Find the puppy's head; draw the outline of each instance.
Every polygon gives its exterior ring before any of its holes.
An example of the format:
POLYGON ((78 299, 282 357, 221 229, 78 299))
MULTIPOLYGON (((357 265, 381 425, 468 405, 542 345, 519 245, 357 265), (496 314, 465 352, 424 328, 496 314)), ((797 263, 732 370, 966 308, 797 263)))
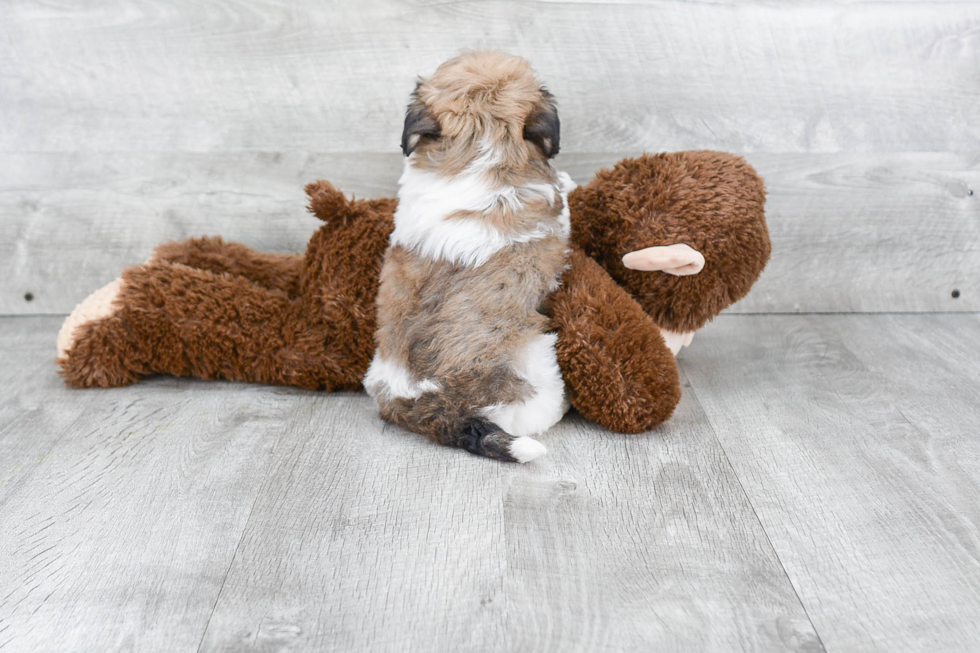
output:
POLYGON ((417 153, 416 160, 451 174, 458 173, 473 163, 482 161, 491 166, 516 169, 543 162, 559 153, 560 125, 553 96, 543 88, 526 60, 500 52, 467 52, 442 64, 432 76, 419 81, 407 111, 402 138, 402 148, 405 155, 417 153))

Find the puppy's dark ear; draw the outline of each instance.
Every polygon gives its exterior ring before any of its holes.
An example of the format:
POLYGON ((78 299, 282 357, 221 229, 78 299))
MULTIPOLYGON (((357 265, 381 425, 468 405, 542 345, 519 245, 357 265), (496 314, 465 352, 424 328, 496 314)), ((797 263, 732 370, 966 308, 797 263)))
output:
POLYGON ((407 110, 401 142, 401 147, 404 155, 408 156, 414 151, 419 142, 423 137, 432 138, 438 138, 441 134, 441 127, 431 112, 418 97, 418 86, 417 86, 407 110))
POLYGON ((542 89, 543 97, 541 105, 529 116, 524 129, 524 138, 537 146, 547 158, 552 158, 559 153, 560 145, 560 124, 554 98, 548 91, 542 89))

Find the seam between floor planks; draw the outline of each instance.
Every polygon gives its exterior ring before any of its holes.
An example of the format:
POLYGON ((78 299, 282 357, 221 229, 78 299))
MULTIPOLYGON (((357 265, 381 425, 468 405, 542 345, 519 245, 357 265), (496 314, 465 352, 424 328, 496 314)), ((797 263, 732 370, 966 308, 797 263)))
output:
MULTIPOLYGON (((221 584, 216 594, 207 619, 204 623, 201 632, 201 636, 196 651, 200 653, 204 650, 207 633, 226 586, 229 575, 239 554, 254 513, 256 505, 260 496, 260 492, 256 492, 252 500, 247 518, 244 520, 240 536, 223 575, 221 584)), ((259 485, 260 488, 264 486, 270 472, 271 466, 268 466, 259 485)), ((272 447, 276 448, 282 436, 272 447)))
POLYGON ((969 618, 970 606, 980 605, 975 583, 980 575, 967 543, 977 540, 977 512, 967 497, 974 495, 980 478, 976 464, 976 444, 961 431, 977 419, 969 409, 978 376, 972 366, 976 356, 961 337, 978 327, 975 314, 962 314, 945 321, 927 316, 827 316, 808 322, 805 316, 727 320, 701 340, 701 349, 688 353, 685 366, 698 381, 693 394, 710 398, 709 418, 723 442, 736 448, 737 466, 730 447, 725 452, 735 465, 757 512, 764 506, 766 531, 781 558, 823 639, 830 648, 865 649, 941 641, 951 650, 972 650, 966 643, 977 633, 969 618), (786 388, 754 399, 760 406, 752 411, 744 402, 753 402, 752 380, 761 374, 776 380, 798 378, 786 388), (932 380, 926 394, 908 404, 915 417, 901 409, 901 396, 917 389, 904 372, 910 363, 919 370, 915 377, 932 380), (852 600, 861 592, 870 594, 850 612, 841 612, 840 600, 852 600), (950 374, 961 381, 945 394, 935 384, 950 374), (727 355, 732 365, 720 369, 710 366, 710 359, 727 355), (928 397, 939 392, 942 404, 930 405, 928 397), (909 593, 909 585, 923 583, 920 594, 909 593), (923 337, 931 352, 913 344, 923 337), (927 629, 913 626, 926 620, 935 625, 927 629), (859 346, 856 356, 848 347, 859 346))
POLYGON ((767 545, 780 566, 788 584, 792 587, 795 595, 815 634, 821 649, 827 650, 819 631, 810 614, 806 604, 800 595, 799 589, 787 570, 786 566, 773 543, 770 535, 756 508, 755 504, 745 488, 741 478, 731 460, 728 452, 724 444, 718 436, 717 432, 701 402, 693 385, 682 368, 681 373, 688 400, 694 402, 709 421, 709 428, 718 446, 721 451, 730 470, 737 483, 742 494, 750 508, 755 519, 766 538, 767 545))

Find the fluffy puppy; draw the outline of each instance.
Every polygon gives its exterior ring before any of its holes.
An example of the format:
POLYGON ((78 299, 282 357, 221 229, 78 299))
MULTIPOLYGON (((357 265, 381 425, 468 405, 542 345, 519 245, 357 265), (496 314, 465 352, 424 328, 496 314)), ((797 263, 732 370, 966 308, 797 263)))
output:
POLYGON ((540 85, 526 60, 498 52, 468 52, 441 65, 432 76, 417 83, 406 117, 401 144, 406 158, 392 234, 380 278, 375 355, 363 385, 376 400, 383 418, 441 443, 500 460, 526 462, 547 452, 543 445, 529 436, 541 433, 560 420, 568 406, 555 351, 556 334, 546 333, 550 321, 543 313, 548 295, 558 287, 565 264, 570 227, 567 194, 572 185, 568 176, 553 169, 550 160, 559 150, 560 125, 552 96, 540 85))

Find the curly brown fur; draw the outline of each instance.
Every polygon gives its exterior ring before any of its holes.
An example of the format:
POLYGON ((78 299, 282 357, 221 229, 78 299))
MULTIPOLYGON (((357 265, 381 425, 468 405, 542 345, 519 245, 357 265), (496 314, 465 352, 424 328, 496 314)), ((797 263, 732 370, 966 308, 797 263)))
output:
POLYGON ((638 301, 660 327, 684 333, 697 330, 728 306, 745 296, 769 261, 771 246, 764 216, 765 188, 762 180, 750 165, 739 157, 719 152, 700 151, 652 155, 622 160, 612 168, 598 172, 592 182, 573 191, 569 196, 572 218, 572 238, 638 301), (629 270, 623 265, 622 257, 633 250, 684 242, 705 255, 705 268, 692 276, 675 276, 664 273, 629 270))
POLYGON ((382 256, 392 225, 395 199, 349 201, 325 181, 308 186, 312 210, 328 222, 311 238, 305 256, 265 255, 219 239, 198 239, 161 246, 149 263, 126 269, 112 314, 77 328, 71 348, 59 361, 66 384, 78 387, 106 387, 130 384, 148 375, 161 374, 289 385, 326 390, 357 389, 373 354, 374 308, 382 256))
MULTIPOLYGON (((154 373, 183 374, 199 368, 202 376, 336 389, 358 387, 373 354, 374 306, 382 258, 391 231, 396 199, 352 203, 325 181, 307 186, 313 212, 327 223, 313 236, 305 256, 273 258, 218 239, 198 239, 160 247, 157 263, 126 272, 142 281, 117 299, 113 316, 82 326, 69 353, 58 360, 67 384, 79 387, 126 385, 154 373), (268 365, 277 356, 267 334, 277 322, 276 307, 300 306, 309 313, 294 318, 312 333, 293 357, 280 355, 281 368, 268 365), (170 313, 169 302, 187 305, 174 291, 189 284, 208 294, 228 292, 232 306, 255 294, 241 309, 170 313), (230 366, 209 351, 223 339, 230 339, 246 353, 235 355, 230 366), (187 333, 198 333, 201 342, 183 342, 187 333), (297 286, 311 297, 298 303, 297 286)), ((629 205, 658 207, 644 215, 695 230, 689 243, 707 254, 709 263, 699 276, 683 277, 619 270, 617 276, 633 275, 629 289, 639 300, 644 274, 655 286, 642 303, 647 312, 667 328, 686 330, 698 327, 730 299, 742 296, 721 286, 708 293, 715 297, 712 312, 705 314, 688 294, 690 282, 712 272, 709 246, 696 240, 701 214, 722 230, 728 227, 716 217, 734 214, 756 235, 749 242, 763 262, 769 252, 762 214, 763 186, 751 168, 735 156, 717 153, 682 153, 627 160, 570 195, 573 238, 608 269, 618 270, 621 256, 632 249, 676 242, 668 235, 625 242, 610 230, 632 228, 615 217, 614 208, 626 205, 635 225, 645 225, 643 215, 629 205), (643 191, 628 199, 620 181, 628 177, 643 191), (694 204, 702 194, 708 194, 710 212, 694 204), (698 184, 716 184, 716 189, 698 188, 698 184), (596 185, 612 186, 600 193, 596 185)), ((553 295, 552 324, 559 334, 557 353, 575 406, 586 417, 613 430, 633 432, 651 428, 668 417, 680 394, 675 363, 664 352, 656 325, 636 314, 639 308, 609 276, 573 252, 561 291, 553 295)), ((751 271, 743 276, 741 292, 754 280, 751 271)), ((737 237, 725 242, 739 245, 737 237)))
MULTIPOLYGON (((216 238, 171 243, 158 248, 153 265, 131 267, 123 277, 128 281, 111 317, 82 326, 68 355, 59 360, 66 383, 76 387, 106 387, 126 385, 153 374, 186 375, 327 389, 357 388, 373 354, 374 309, 382 257, 393 223, 396 201, 350 202, 326 181, 308 185, 312 212, 327 223, 313 235, 305 256, 268 256, 216 238), (289 348, 271 338, 289 319, 312 330, 302 346, 289 348), (298 303, 296 287, 315 294, 321 300, 298 303), (312 315, 291 314, 290 307, 309 309, 312 315), (192 300, 196 293, 226 301, 192 300)), ((631 432, 649 429, 666 419, 679 397, 679 385, 668 381, 677 368, 661 346, 656 326, 640 316, 621 322, 631 301, 613 281, 584 256, 572 254, 561 290, 552 297, 552 327, 558 331, 558 359, 570 384, 572 404, 586 417, 612 430, 631 432)), ((634 303, 631 313, 641 313, 634 303)))
POLYGON ((632 433, 646 431, 669 419, 681 397, 679 374, 674 358, 651 319, 635 301, 596 263, 579 250, 574 249, 569 256, 570 267, 564 275, 562 287, 552 295, 552 327, 559 335, 556 349, 560 366, 570 392, 572 405, 589 420, 616 431, 632 433))
POLYGON ((304 257, 300 254, 265 253, 259 252, 239 243, 227 242, 218 236, 206 236, 185 241, 165 243, 154 250, 151 261, 164 261, 181 264, 191 268, 243 277, 260 286, 285 292, 291 298, 299 296, 304 257))

